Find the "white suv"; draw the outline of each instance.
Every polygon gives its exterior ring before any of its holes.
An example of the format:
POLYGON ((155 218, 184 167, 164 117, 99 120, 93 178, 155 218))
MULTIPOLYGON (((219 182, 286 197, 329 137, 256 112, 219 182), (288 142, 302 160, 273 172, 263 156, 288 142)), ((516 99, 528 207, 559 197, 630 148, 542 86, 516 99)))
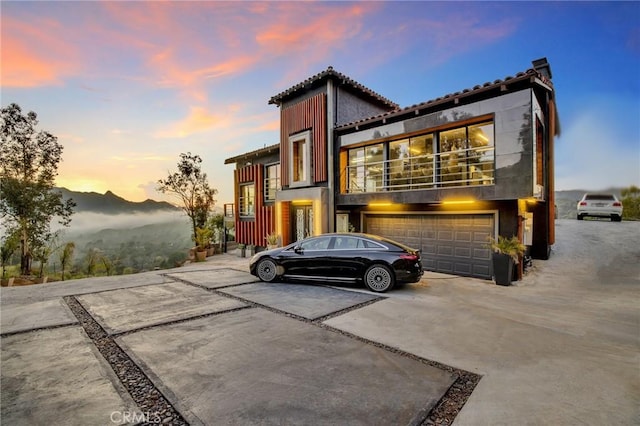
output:
POLYGON ((610 217, 612 221, 620 222, 622 219, 622 203, 612 194, 592 194, 586 193, 577 206, 577 219, 582 220, 585 216, 600 217, 610 217))

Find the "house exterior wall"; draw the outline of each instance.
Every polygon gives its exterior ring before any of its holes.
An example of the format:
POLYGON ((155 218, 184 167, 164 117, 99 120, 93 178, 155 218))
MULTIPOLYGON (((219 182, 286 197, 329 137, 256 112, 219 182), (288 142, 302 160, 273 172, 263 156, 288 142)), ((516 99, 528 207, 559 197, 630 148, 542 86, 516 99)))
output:
POLYGON ((235 228, 236 241, 246 245, 263 246, 267 245, 264 237, 275 230, 275 212, 274 203, 265 203, 264 197, 265 185, 265 164, 273 163, 274 157, 270 156, 263 159, 265 163, 260 163, 242 166, 234 170, 235 222, 235 228), (254 196, 254 216, 241 216, 240 211, 240 187, 247 184, 253 184, 255 189, 254 196))
POLYGON ((361 130, 353 126, 337 130, 336 151, 341 152, 342 160, 337 159, 336 168, 341 176, 345 175, 346 153, 349 148, 389 142, 420 134, 442 131, 472 122, 493 121, 494 143, 495 179, 493 184, 439 187, 398 191, 361 192, 347 193, 344 185, 337 176, 336 187, 342 189, 336 196, 336 212, 348 215, 349 222, 358 230, 367 232, 366 216, 373 212, 391 217, 400 213, 431 215, 440 213, 466 215, 479 212, 496 212, 496 231, 498 235, 523 237, 524 226, 523 221, 527 213, 533 213, 533 226, 534 234, 531 254, 538 258, 547 258, 549 247, 553 240, 553 216, 548 204, 549 198, 553 192, 553 181, 548 168, 553 161, 551 156, 553 137, 549 137, 549 122, 550 112, 545 110, 545 102, 539 100, 533 88, 526 88, 436 111, 432 110, 417 116, 407 114, 407 118, 385 123, 383 119, 378 126, 371 125, 361 130), (451 206, 443 204, 452 199, 471 199, 476 201, 469 205, 451 206), (537 149, 544 151, 538 154, 537 149))
POLYGON ((533 170, 532 91, 527 89, 474 103, 460 106, 401 121, 338 136, 338 148, 343 149, 353 146, 385 139, 437 128, 478 117, 492 117, 494 123, 495 141, 495 185, 440 188, 416 191, 392 191, 381 194, 377 193, 339 194, 336 204, 367 204, 373 199, 383 197, 395 203, 437 202, 452 196, 469 196, 481 200, 505 200, 532 197, 534 188, 533 181, 533 170))
MULTIPOLYGON (((524 229, 533 229, 531 254, 539 258, 547 258, 554 240, 553 181, 553 140, 556 133, 554 93, 545 77, 531 70, 518 76, 476 87, 403 110, 394 110, 394 104, 374 100, 376 95, 367 89, 358 95, 361 86, 355 82, 332 76, 317 80, 309 79, 269 101, 280 107, 281 127, 278 157, 256 159, 260 164, 236 164, 236 195, 242 183, 253 182, 256 189, 255 218, 237 217, 237 240, 247 244, 264 245, 264 235, 275 230, 285 245, 300 237, 300 222, 304 224, 305 235, 336 231, 337 226, 366 232, 369 218, 387 218, 376 222, 379 229, 393 233, 397 229, 393 218, 405 217, 407 223, 441 223, 439 217, 453 218, 461 224, 471 217, 490 218, 495 227, 491 234, 507 236, 517 235, 522 241, 524 229), (486 168, 481 177, 448 179, 443 164, 453 158, 473 158, 463 149, 465 157, 453 157, 451 145, 441 153, 433 152, 433 180, 442 179, 434 184, 410 186, 411 190, 396 190, 404 184, 379 186, 358 185, 359 192, 346 192, 348 150, 378 143, 386 144, 383 165, 386 181, 391 182, 391 141, 432 133, 436 144, 440 132, 490 122, 493 126, 493 169, 486 168), (264 203, 264 165, 280 161, 282 189, 276 193, 275 203, 264 203), (303 158, 291 147, 299 145, 299 137, 311 145, 308 163, 310 174, 309 179, 292 178, 292 157, 303 158), (453 200, 472 200, 471 204, 448 204, 453 200)), ((456 236, 456 248, 478 252, 480 233, 475 234, 475 248, 464 246, 464 236, 456 236)), ((412 230, 410 226, 402 231, 409 236, 412 230)), ((460 235, 474 233, 460 229, 460 235)))
POLYGON ((336 115, 334 124, 338 126, 344 124, 358 120, 364 117, 371 117, 385 112, 388 110, 373 104, 355 95, 341 87, 337 87, 335 91, 336 95, 335 97, 336 101, 336 115))
POLYGON ((311 129, 312 157, 311 165, 312 169, 312 183, 315 184, 327 181, 327 141, 326 118, 326 93, 319 93, 311 97, 283 108, 281 112, 280 151, 280 161, 282 169, 282 185, 285 190, 291 183, 290 178, 289 138, 293 135, 311 129))

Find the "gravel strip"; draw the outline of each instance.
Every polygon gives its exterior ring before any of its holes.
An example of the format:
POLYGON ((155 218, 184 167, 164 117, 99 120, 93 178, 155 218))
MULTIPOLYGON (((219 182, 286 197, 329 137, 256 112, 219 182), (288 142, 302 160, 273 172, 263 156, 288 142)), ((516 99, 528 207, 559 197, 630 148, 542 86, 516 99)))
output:
POLYGON ((142 371, 91 316, 73 295, 63 298, 99 351, 111 366, 114 372, 139 408, 148 418, 151 424, 189 425, 186 421, 160 392, 153 383, 142 371))

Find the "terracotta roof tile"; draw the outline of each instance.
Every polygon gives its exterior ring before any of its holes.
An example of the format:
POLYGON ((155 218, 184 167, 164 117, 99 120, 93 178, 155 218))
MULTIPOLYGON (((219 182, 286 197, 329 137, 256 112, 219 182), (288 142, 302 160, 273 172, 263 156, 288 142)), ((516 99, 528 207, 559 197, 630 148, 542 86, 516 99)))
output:
POLYGON ((224 164, 231 164, 236 163, 241 160, 246 160, 264 155, 270 154, 276 150, 279 150, 280 143, 268 146, 232 157, 225 160, 224 164))
POLYGON ((450 101, 457 98, 467 97, 476 93, 494 88, 507 83, 511 84, 518 81, 525 80, 531 77, 535 77, 539 79, 545 84, 552 86, 551 82, 539 72, 533 69, 530 69, 526 71, 517 73, 515 77, 511 76, 507 76, 503 80, 498 79, 492 82, 487 82, 481 85, 477 85, 472 88, 465 88, 460 92, 456 92, 408 107, 380 114, 375 116, 344 124, 337 127, 338 129, 356 126, 366 122, 373 122, 390 117, 403 115, 414 110, 424 109, 428 107, 433 106, 442 101, 450 101))
POLYGON ((311 86, 316 83, 324 79, 331 78, 339 80, 344 84, 349 86, 373 98, 387 107, 395 110, 399 109, 399 105, 393 102, 370 89, 347 76, 333 69, 330 65, 327 69, 313 76, 270 98, 268 104, 274 104, 279 105, 286 99, 292 96, 297 92, 311 86))

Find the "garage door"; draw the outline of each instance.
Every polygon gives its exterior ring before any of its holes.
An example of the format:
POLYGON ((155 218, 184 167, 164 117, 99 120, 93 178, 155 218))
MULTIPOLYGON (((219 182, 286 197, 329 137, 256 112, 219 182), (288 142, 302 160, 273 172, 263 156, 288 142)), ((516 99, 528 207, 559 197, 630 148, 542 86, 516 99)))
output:
POLYGON ((488 237, 494 235, 494 214, 435 215, 366 215, 365 220, 366 232, 387 237, 396 240, 412 247, 421 249, 423 261, 423 267, 427 270, 452 274, 482 278, 491 279, 491 253, 487 245, 488 237))

